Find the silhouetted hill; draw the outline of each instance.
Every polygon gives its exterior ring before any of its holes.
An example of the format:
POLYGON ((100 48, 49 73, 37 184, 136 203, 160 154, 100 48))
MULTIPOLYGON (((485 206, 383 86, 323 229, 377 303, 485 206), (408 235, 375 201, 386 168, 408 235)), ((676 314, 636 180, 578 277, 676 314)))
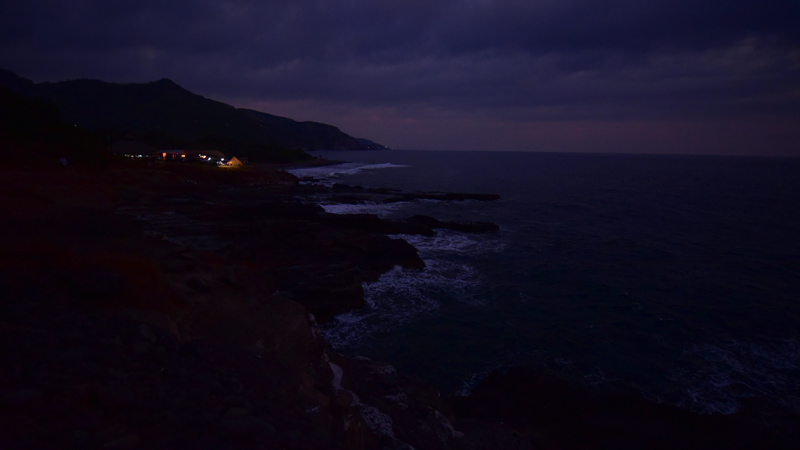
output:
POLYGON ((8 70, 0 69, 0 87, 4 87, 18 94, 27 96, 33 93, 34 84, 32 81, 18 76, 14 73, 8 70))
POLYGON ((61 112, 61 120, 93 132, 99 132, 116 137, 125 134, 132 134, 151 141, 153 145, 214 146, 249 155, 283 149, 315 150, 319 149, 348 150, 367 149, 367 146, 333 126, 314 122, 301 122, 248 109, 241 109, 192 93, 168 79, 138 84, 119 84, 93 80, 76 80, 35 84, 8 71, 0 71, 0 85, 24 96, 38 98, 53 102, 61 112))
POLYGON ((358 141, 368 149, 371 150, 382 150, 389 149, 389 147, 383 145, 367 139, 361 138, 357 138, 357 142, 358 141))
POLYGON ((342 132, 337 128, 331 125, 310 121, 300 122, 287 118, 248 109, 237 110, 247 113, 250 117, 258 122, 261 132, 270 136, 276 142, 288 147, 299 148, 306 150, 319 149, 342 150, 354 150, 367 149, 358 140, 342 132))
POLYGON ((43 99, 26 97, 0 84, 0 146, 3 161, 37 158, 44 156, 53 158, 66 157, 73 161, 91 159, 95 161, 102 160, 106 155, 99 140, 73 125, 66 124, 59 119, 59 110, 54 103, 43 99))

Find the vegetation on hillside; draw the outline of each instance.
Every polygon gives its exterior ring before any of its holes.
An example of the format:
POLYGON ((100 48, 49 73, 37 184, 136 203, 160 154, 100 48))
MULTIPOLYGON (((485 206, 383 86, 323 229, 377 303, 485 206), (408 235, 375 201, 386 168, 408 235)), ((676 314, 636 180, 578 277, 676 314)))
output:
POLYGON ((2 90, 2 128, 7 138, 17 140, 73 140, 79 134, 92 143, 89 147, 108 146, 121 140, 133 138, 159 149, 215 150, 256 161, 285 163, 312 159, 305 151, 324 149, 361 149, 374 148, 330 125, 313 122, 301 122, 248 109, 240 109, 193 93, 166 79, 142 84, 117 84, 94 80, 77 80, 37 84, 7 71, 0 70, 0 86, 2 90), (71 137, 65 134, 68 128, 85 130, 71 137))

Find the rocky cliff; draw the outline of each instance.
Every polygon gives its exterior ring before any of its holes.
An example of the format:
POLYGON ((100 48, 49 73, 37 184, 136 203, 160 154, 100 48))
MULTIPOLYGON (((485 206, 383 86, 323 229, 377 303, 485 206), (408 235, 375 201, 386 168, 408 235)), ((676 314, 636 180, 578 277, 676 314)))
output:
POLYGON ((418 270, 424 266, 413 246, 372 230, 374 219, 333 220, 316 206, 297 200, 297 180, 287 173, 270 169, 229 170, 167 164, 153 167, 142 164, 67 165, 44 161, 38 166, 7 164, 2 169, 4 215, 0 225, 0 287, 4 293, 0 314, 0 441, 12 448, 294 448, 299 449, 446 448, 455 436, 451 412, 434 388, 398 373, 385 363, 336 355, 319 337, 315 322, 363 304, 361 284, 398 265, 418 270))

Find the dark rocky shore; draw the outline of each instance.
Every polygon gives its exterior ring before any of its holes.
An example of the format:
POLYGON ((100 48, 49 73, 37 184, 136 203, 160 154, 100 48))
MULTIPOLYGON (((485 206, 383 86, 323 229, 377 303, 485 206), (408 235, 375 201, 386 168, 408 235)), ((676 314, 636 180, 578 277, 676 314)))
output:
POLYGON ((438 227, 468 232, 491 232, 495 224, 444 222, 424 215, 392 222, 368 215, 328 215, 314 203, 323 198, 354 202, 407 200, 416 198, 493 200, 494 196, 442 193, 411 193, 340 186, 329 188, 299 185, 295 177, 275 168, 199 169, 188 166, 117 165, 62 167, 56 164, 17 164, 1 168, 0 191, 4 213, 0 222, 0 290, 0 448, 19 449, 380 449, 749 448, 791 448, 793 434, 773 434, 740 417, 704 417, 638 399, 585 393, 526 369, 491 375, 470 398, 441 398, 435 388, 397 372, 387 363, 335 354, 317 334, 316 323, 363 305, 362 282, 374 280, 395 266, 423 270, 424 264, 411 244, 386 234, 433 234, 438 227))

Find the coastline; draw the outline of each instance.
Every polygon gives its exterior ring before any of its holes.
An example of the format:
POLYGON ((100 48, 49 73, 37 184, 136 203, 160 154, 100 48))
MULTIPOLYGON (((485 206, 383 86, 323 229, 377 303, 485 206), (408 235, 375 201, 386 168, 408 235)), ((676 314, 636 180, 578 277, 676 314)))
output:
MULTIPOLYGON (((421 261, 412 246, 386 236, 392 229, 428 233, 439 224, 430 218, 398 224, 364 216, 347 218, 324 214, 320 208, 296 198, 320 193, 299 187, 296 178, 273 167, 246 171, 196 172, 175 166, 53 167, 43 168, 3 167, 3 289, 8 292, 2 325, 2 438, 23 448, 356 448, 640 448, 641 444, 654 448, 746 448, 766 443, 776 448, 789 444, 751 427, 740 417, 705 418, 646 402, 611 397, 596 398, 529 371, 490 375, 471 398, 441 399, 434 388, 399 373, 385 363, 337 355, 317 334, 316 323, 363 304, 361 285, 397 265, 421 270, 421 261), (632 426, 645 431, 628 433, 632 426)), ((397 193, 340 187, 323 193, 340 198, 396 198, 397 193)))
POLYGON ((25 448, 370 448, 407 442, 418 448, 439 448, 452 437, 451 413, 433 388, 393 372, 389 365, 335 355, 319 337, 315 322, 363 305, 362 284, 397 266, 420 269, 423 265, 412 246, 375 229, 388 225, 371 219, 341 222, 315 205, 298 200, 297 179, 283 171, 256 167, 245 171, 194 170, 184 165, 117 165, 53 167, 3 166, 2 275, 0 284, 6 293, 2 325, 1 436, 5 444, 25 448), (395 403, 377 405, 393 395, 395 403), (369 380, 378 374, 382 381, 376 385, 369 380))

